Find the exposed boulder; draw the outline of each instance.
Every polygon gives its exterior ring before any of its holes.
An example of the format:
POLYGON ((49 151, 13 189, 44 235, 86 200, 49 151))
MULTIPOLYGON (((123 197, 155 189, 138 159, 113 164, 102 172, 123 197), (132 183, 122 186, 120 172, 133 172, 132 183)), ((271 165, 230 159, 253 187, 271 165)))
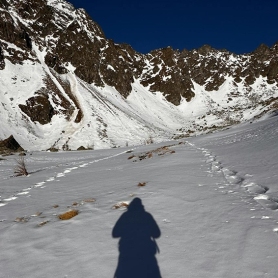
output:
POLYGON ((0 141, 0 154, 9 154, 13 152, 19 152, 23 151, 23 149, 15 139, 12 134, 11 136, 4 140, 0 141))
POLYGON ((29 98, 26 102, 26 105, 19 105, 20 109, 27 115, 28 115, 33 122, 37 121, 41 124, 46 124, 50 122, 52 117, 54 114, 54 109, 51 104, 49 100, 47 95, 40 95, 29 98))

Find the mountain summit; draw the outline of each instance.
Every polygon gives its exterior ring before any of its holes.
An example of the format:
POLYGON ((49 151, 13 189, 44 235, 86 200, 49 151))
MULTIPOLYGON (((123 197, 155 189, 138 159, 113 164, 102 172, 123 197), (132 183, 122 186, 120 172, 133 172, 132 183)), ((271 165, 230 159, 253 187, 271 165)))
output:
POLYGON ((78 148, 82 146, 86 148, 105 148, 131 144, 141 144, 150 140, 162 140, 206 132, 259 117, 278 108, 278 43, 270 48, 264 45, 259 46, 254 52, 243 55, 236 55, 227 51, 214 49, 207 45, 191 51, 186 50, 178 51, 170 47, 156 50, 144 55, 133 50, 131 46, 124 44, 117 44, 106 38, 100 26, 91 19, 84 9, 76 9, 69 3, 63 0, 0 0, 0 90, 1 98, 0 113, 1 119, 0 140, 13 135, 23 148, 31 150, 44 150, 52 147, 65 150, 78 148))

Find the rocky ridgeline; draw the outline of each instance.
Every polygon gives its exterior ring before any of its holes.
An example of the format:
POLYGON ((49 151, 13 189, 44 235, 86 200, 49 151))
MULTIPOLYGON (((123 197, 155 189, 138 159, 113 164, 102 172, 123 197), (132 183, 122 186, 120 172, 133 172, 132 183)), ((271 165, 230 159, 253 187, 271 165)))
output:
MULTIPOLYGON (((117 44, 106 38, 102 30, 83 9, 76 9, 69 3, 63 0, 0 0, 0 70, 5 69, 7 59, 14 64, 23 64, 24 60, 33 63, 41 63, 34 47, 45 53, 43 62, 49 67, 51 73, 56 78, 67 95, 62 95, 56 84, 46 75, 44 81, 47 86, 36 92, 34 96, 26 100, 26 104, 19 104, 20 110, 33 121, 37 121, 42 124, 49 123, 54 114, 63 113, 68 120, 73 114, 76 107, 79 111, 74 122, 79 123, 83 117, 82 109, 72 93, 70 86, 61 76, 71 70, 82 80, 101 88, 106 84, 114 87, 125 98, 131 93, 133 81, 137 80, 151 92, 162 92, 167 101, 177 106, 183 98, 189 101, 195 96, 194 89, 194 83, 201 85, 207 91, 218 91, 227 78, 232 78, 233 86, 228 101, 237 95, 237 86, 244 86, 246 92, 250 92, 253 85, 259 77, 263 76, 268 84, 276 84, 278 80, 278 42, 271 48, 261 44, 254 52, 243 55, 236 55, 225 50, 216 50, 207 45, 190 51, 186 50, 178 51, 170 47, 156 50, 144 55, 133 50, 131 46, 124 44, 117 44), (49 99, 51 93, 52 97, 52 104, 49 99), (58 104, 55 108, 53 104, 58 104)), ((270 110, 278 108, 277 99, 271 97, 266 100, 255 99, 254 103, 271 106, 270 110)))

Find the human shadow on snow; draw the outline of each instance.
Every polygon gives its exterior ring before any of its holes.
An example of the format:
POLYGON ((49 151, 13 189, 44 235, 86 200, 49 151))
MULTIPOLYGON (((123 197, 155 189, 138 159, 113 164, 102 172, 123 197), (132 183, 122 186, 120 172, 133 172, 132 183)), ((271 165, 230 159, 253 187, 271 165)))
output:
POLYGON ((118 265, 113 278, 161 278, 159 267, 156 259, 155 254, 159 252, 159 249, 154 238, 160 237, 161 233, 159 227, 150 213, 146 212, 140 198, 134 198, 132 202, 129 205, 127 211, 123 213, 114 226, 112 233, 113 238, 120 238, 118 246, 119 250, 119 256, 118 265))

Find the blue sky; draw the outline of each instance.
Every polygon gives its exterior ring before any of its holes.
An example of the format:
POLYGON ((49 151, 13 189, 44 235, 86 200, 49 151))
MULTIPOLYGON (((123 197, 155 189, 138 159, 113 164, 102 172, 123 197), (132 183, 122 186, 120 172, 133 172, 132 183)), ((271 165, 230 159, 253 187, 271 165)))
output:
POLYGON ((217 49, 226 49, 237 54, 249 53, 256 49, 262 43, 271 46, 278 41, 278 0, 239 0, 221 1, 213 0, 209 1, 199 0, 174 0, 168 1, 148 0, 135 1, 120 0, 116 1, 104 0, 97 0, 93 1, 83 0, 68 0, 77 8, 84 8, 90 15, 102 28, 107 38, 111 39, 117 43, 128 43, 137 51, 143 53, 147 53, 154 49, 171 46, 175 49, 190 49, 198 48, 205 44, 208 44, 217 49))

